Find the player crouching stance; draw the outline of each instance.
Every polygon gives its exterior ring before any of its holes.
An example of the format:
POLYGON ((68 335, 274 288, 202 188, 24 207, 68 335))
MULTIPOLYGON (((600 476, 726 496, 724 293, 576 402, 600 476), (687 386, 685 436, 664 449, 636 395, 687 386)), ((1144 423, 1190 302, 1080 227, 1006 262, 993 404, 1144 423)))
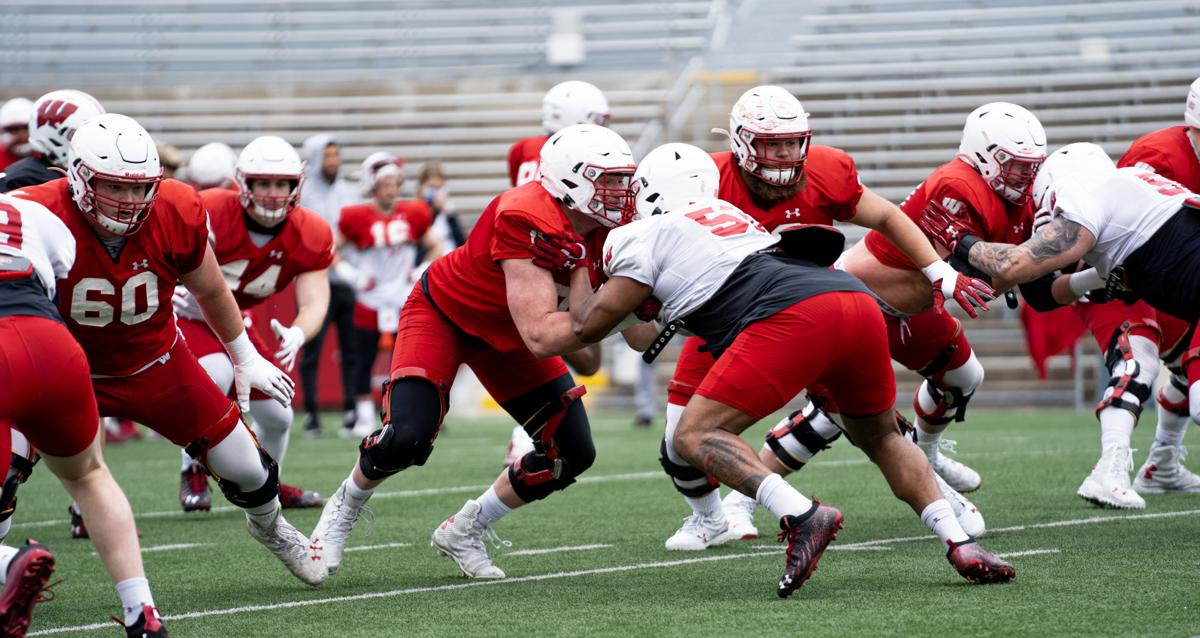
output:
MULTIPOLYGON (((709 156, 695 147, 674 143, 655 150, 638 166, 633 185, 640 220, 613 230, 605 244, 603 269, 610 279, 596 294, 582 274, 573 274, 570 301, 573 330, 582 341, 599 341, 636 309, 644 319, 647 300, 661 301, 660 322, 681 325, 703 339, 717 360, 686 407, 674 435, 666 442, 686 461, 763 505, 780 519, 781 537, 788 540, 786 567, 777 590, 785 598, 804 583, 843 524, 839 510, 807 498, 766 467, 739 434, 811 385, 822 384, 841 407, 844 430, 881 470, 896 496, 914 508, 947 548, 947 557, 963 577, 979 583, 1004 582, 1016 576, 1013 567, 982 549, 959 525, 949 504, 940 494, 925 454, 899 432, 893 413, 895 388, 884 321, 875 299, 859 280, 843 272, 775 251, 778 240, 748 215, 716 197, 718 170, 709 156)), ((800 232, 819 237, 812 245, 827 249, 822 260, 815 250, 789 248, 789 253, 802 253, 827 266, 840 250, 841 238, 829 227, 810 227, 800 232)))
POLYGON ((446 411, 450 389, 460 363, 469 365, 494 399, 538 442, 534 449, 506 468, 490 488, 436 528, 430 541, 439 552, 453 559, 469 578, 503 578, 506 574, 489 559, 482 539, 495 536, 489 525, 514 509, 568 487, 593 463, 595 455, 587 415, 578 399, 584 388, 576 386, 558 354, 586 347, 573 335, 568 314, 560 311, 559 289, 569 285, 569 266, 592 273, 581 253, 551 255, 557 273, 540 264, 533 240, 537 235, 580 236, 594 255, 609 229, 633 216, 629 184, 635 167, 629 147, 614 131, 592 125, 576 125, 557 132, 541 151, 541 179, 502 193, 485 209, 465 245, 432 263, 409 297, 401 314, 385 401, 384 427, 363 439, 353 471, 332 496, 312 534, 313 556, 334 573, 340 566, 346 541, 371 491, 390 476, 427 461, 446 411))

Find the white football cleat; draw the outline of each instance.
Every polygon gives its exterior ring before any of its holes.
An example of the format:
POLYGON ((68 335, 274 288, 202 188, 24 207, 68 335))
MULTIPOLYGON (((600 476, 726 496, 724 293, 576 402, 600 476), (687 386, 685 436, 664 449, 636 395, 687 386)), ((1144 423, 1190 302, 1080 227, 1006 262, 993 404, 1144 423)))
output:
POLYGON ((729 540, 753 540, 758 538, 758 531, 753 521, 753 516, 758 505, 757 501, 748 497, 735 490, 729 493, 722 501, 722 508, 728 524, 729 540))
POLYGON ((512 432, 507 454, 504 460, 504 467, 510 466, 518 459, 523 457, 535 449, 534 442, 527 432, 520 426, 515 426, 512 432))
POLYGON ((986 528, 985 521, 975 505, 968 499, 956 491, 943 479, 934 472, 934 477, 940 491, 944 498, 949 502, 960 525, 967 534, 974 538, 978 538, 984 535, 986 528))
POLYGON ((1151 493, 1155 494, 1176 492, 1183 493, 1200 493, 1200 477, 1183 466, 1182 461, 1187 457, 1187 448, 1182 446, 1154 446, 1151 450, 1146 462, 1137 471, 1133 486, 1138 493, 1151 493))
POLYGON ((477 519, 481 506, 476 500, 468 500, 459 511, 441 523, 434 531, 431 538, 431 544, 441 554, 454 560, 467 577, 485 579, 503 579, 507 575, 490 560, 483 542, 486 537, 495 546, 512 546, 509 542, 501 539, 490 527, 480 524, 477 519))
POLYGON ((685 519, 683 524, 679 530, 665 542, 666 549, 676 551, 700 551, 708 548, 725 544, 732 538, 726 518, 723 514, 713 517, 707 517, 695 513, 685 519))
POLYGON ((980 488, 981 478, 979 474, 969 467, 962 463, 946 456, 942 451, 955 453, 956 440, 941 439, 934 444, 918 443, 922 450, 926 452, 929 462, 935 473, 943 479, 955 490, 960 493, 970 493, 980 488))
POLYGON ((310 544, 309 539, 287 521, 282 514, 281 509, 277 509, 271 523, 263 528, 247 513, 247 528, 251 536, 270 550, 276 557, 280 559, 292 574, 307 584, 318 587, 324 582, 328 574, 322 562, 314 559, 309 554, 310 544))
POLYGON ((1144 499, 1131 487, 1129 473, 1132 468, 1132 452, 1128 446, 1119 444, 1105 447, 1099 460, 1077 491, 1078 496, 1100 507, 1123 509, 1144 509, 1146 505, 1144 499))
MULTIPOLYGON (((325 504, 320 518, 311 535, 310 558, 324 567, 329 575, 336 573, 342 561, 345 547, 348 539, 365 506, 365 502, 356 506, 347 494, 344 481, 325 504)), ((346 481, 353 480, 347 477, 346 481)))

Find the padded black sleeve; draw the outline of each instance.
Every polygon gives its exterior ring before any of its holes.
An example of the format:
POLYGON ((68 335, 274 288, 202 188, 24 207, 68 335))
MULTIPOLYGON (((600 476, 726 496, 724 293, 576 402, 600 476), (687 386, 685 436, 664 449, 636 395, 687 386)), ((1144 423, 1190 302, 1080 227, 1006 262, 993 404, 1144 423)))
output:
POLYGON ((1020 292, 1028 304, 1035 310, 1039 312, 1047 312, 1064 306, 1055 301, 1052 294, 1052 285, 1058 273, 1052 273, 1030 282, 1024 283, 1019 285, 1020 292))

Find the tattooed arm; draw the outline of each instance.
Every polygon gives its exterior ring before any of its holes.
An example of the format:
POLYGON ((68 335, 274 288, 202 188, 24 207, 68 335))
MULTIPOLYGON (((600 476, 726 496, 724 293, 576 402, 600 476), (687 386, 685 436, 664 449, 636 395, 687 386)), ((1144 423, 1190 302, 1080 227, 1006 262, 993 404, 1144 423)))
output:
POLYGON ((1016 245, 978 241, 969 246, 969 263, 992 277, 1015 283, 1031 281, 1077 261, 1095 246, 1096 238, 1090 231, 1079 224, 1058 216, 1054 220, 1041 228, 1026 242, 1016 245))

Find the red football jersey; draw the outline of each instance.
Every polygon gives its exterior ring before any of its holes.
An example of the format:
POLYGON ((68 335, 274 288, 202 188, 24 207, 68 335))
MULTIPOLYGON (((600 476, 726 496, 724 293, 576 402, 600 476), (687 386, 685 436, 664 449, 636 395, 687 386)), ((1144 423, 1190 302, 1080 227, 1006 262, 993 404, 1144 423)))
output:
MULTIPOLYGON (((901 210, 914 222, 923 217, 931 202, 941 206, 961 220, 971 233, 989 242, 1020 244, 1030 236, 1033 216, 1031 205, 1014 206, 996 194, 977 171, 963 160, 956 158, 939 167, 914 189, 900 205, 901 210)), ((872 230, 865 237, 866 247, 881 263, 890 267, 905 270, 920 270, 903 252, 879 232, 872 230)))
POLYGON ((20 158, 12 154, 7 146, 0 146, 0 172, 15 162, 20 158))
POLYGON ((298 206, 289 213, 280 232, 260 247, 253 242, 244 219, 244 210, 237 191, 213 187, 200 192, 200 198, 208 213, 213 249, 220 267, 240 309, 248 310, 287 286, 298 274, 327 269, 333 260, 333 233, 326 222, 313 212, 298 206))
MULTIPOLYGON (((456 326, 503 352, 526 348, 513 321, 508 304, 505 278, 499 262, 506 259, 530 259, 531 232, 559 235, 572 231, 571 223, 553 199, 539 183, 528 183, 503 193, 493 200, 481 215, 465 244, 447 255, 435 260, 428 270, 429 290, 434 302, 456 326)), ((593 284, 598 285, 599 260, 608 229, 602 227, 592 231, 585 238, 593 284)), ((564 309, 570 281, 569 274, 563 273, 555 276, 560 309, 564 309)))
POLYGON ((1160 175, 1178 183, 1194 192, 1200 192, 1200 158, 1186 133, 1188 126, 1175 126, 1153 132, 1138 138, 1117 163, 1118 167, 1139 166, 1152 170, 1160 175))
POLYGON ((24 188, 11 194, 41 203, 61 218, 77 241, 77 258, 66 279, 59 281, 58 307, 69 329, 83 347, 94 375, 123 376, 133 374, 168 352, 177 339, 177 332, 171 297, 181 275, 194 271, 203 261, 207 244, 206 213, 194 188, 173 179, 163 180, 153 207, 139 231, 128 237, 116 260, 112 258, 70 196, 66 177, 40 185, 24 188))
POLYGON ((508 157, 508 164, 510 184, 515 187, 533 181, 537 178, 540 161, 540 151, 550 136, 536 136, 523 139, 514 144, 510 149, 508 157))
POLYGON ((835 220, 845 221, 853 218, 863 190, 852 158, 842 150, 825 146, 810 146, 805 164, 806 185, 793 196, 776 204, 769 209, 762 209, 754 201, 740 173, 736 159, 731 151, 712 153, 720 172, 718 197, 736 206, 760 222, 770 231, 784 224, 800 223, 830 225, 835 220))
POLYGON ((408 200, 397 202, 389 215, 381 215, 372 203, 364 203, 342 207, 338 225, 339 232, 359 249, 379 248, 387 246, 396 246, 418 241, 429 229, 433 221, 433 211, 424 200, 408 200))

